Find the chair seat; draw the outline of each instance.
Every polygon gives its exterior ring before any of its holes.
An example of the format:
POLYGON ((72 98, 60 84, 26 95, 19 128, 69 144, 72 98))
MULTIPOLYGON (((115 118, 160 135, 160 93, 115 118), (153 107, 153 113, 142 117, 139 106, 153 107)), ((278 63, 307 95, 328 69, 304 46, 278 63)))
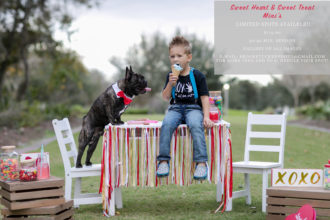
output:
POLYGON ((100 171, 101 169, 101 164, 92 164, 92 166, 87 166, 85 165, 84 164, 82 168, 71 167, 71 172, 79 172, 94 171, 100 171))
POLYGON ((270 162, 252 161, 244 162, 246 161, 241 161, 237 162, 233 162, 232 164, 233 168, 246 168, 263 169, 268 169, 281 167, 281 165, 280 163, 270 162))

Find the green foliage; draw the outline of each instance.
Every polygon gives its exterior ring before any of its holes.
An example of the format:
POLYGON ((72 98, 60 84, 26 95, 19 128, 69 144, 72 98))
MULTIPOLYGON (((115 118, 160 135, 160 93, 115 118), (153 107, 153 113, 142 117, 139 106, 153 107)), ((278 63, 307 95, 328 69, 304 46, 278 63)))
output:
POLYGON ((236 109, 253 110, 263 110, 269 108, 274 108, 284 106, 293 106, 293 98, 290 92, 281 84, 279 80, 275 79, 265 87, 247 80, 235 80, 231 85, 229 92, 229 104, 230 108, 236 109))
POLYGON ((140 108, 130 108, 126 110, 125 113, 126 114, 136 114, 134 115, 141 114, 148 114, 148 109, 140 108))
POLYGON ((72 116, 81 117, 87 113, 88 109, 82 106, 77 104, 73 105, 67 105, 62 103, 56 104, 50 104, 42 103, 38 101, 34 101, 33 103, 29 103, 25 102, 17 103, 13 106, 7 110, 0 113, 0 127, 4 126, 9 127, 15 128, 24 127, 31 127, 36 126, 40 123, 46 120, 51 120, 55 118, 61 118, 68 117, 72 116))
MULTIPOLYGON (((83 115, 88 111, 81 106, 90 106, 94 99, 107 87, 107 83, 104 79, 102 74, 96 71, 88 71, 81 62, 77 54, 71 51, 59 51, 54 51, 52 56, 45 54, 42 59, 37 56, 31 56, 31 70, 32 74, 30 80, 30 86, 27 90, 26 95, 26 101, 18 104, 15 100, 15 92, 8 93, 6 104, 3 108, 4 114, 16 120, 0 119, 0 125, 16 127, 23 126, 32 126, 36 125, 43 120, 47 120, 57 117, 66 117, 74 115, 79 116, 83 115), (12 115, 12 109, 15 109, 16 115, 12 115)), ((12 88, 13 92, 17 86, 16 82, 19 77, 19 69, 13 69, 12 74, 7 78, 8 88, 12 88)))
POLYGON ((329 100, 325 102, 321 101, 319 101, 312 105, 306 105, 302 106, 297 109, 297 113, 303 116, 306 116, 312 119, 325 120, 326 120, 330 121, 330 100, 329 100))
POLYGON ((66 1, 36 0, 14 0, 1 0, 0 7, 0 92, 0 97, 1 103, 3 98, 3 85, 8 69, 14 65, 23 64, 23 69, 24 75, 21 80, 17 95, 19 99, 23 97, 28 87, 30 73, 28 59, 30 50, 46 50, 50 53, 61 45, 61 42, 55 40, 53 36, 55 28, 53 27, 58 26, 69 33, 69 28, 73 20, 73 15, 69 13, 68 7, 72 5, 76 6, 85 6, 90 7, 97 3, 97 0, 72 0, 66 1))

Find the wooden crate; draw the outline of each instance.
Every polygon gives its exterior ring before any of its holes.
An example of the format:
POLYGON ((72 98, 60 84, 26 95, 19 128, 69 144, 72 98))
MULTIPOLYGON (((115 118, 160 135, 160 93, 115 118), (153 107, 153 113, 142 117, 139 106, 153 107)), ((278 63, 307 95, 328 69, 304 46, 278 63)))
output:
POLYGON ((18 210, 23 209, 57 205, 65 203, 64 192, 63 185, 64 187, 64 180, 56 177, 50 177, 50 179, 37 181, 27 182, 14 182, 8 183, 4 182, 0 182, 1 189, 0 191, 1 199, 1 203, 10 210, 18 210))
POLYGON ((70 201, 66 201, 65 203, 59 205, 53 206, 34 208, 24 209, 12 211, 6 208, 2 209, 1 214, 3 215, 4 219, 5 220, 18 220, 25 219, 32 220, 30 219, 41 220, 62 220, 73 219, 73 215, 74 211, 72 207, 73 206, 73 202, 71 199, 70 201))
POLYGON ((317 219, 330 219, 330 190, 326 190, 322 188, 316 187, 271 187, 267 189, 267 220, 280 220, 293 213, 297 212, 299 208, 306 204, 311 205, 316 211, 317 219))

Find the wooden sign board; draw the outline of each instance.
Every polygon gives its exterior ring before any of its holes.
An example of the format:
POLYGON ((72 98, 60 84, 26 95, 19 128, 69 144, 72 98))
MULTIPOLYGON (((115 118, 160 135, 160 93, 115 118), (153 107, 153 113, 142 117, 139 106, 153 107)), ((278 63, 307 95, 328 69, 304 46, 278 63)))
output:
POLYGON ((323 185, 323 170, 319 169, 272 169, 271 178, 272 187, 273 186, 285 186, 304 187, 322 187, 323 185))

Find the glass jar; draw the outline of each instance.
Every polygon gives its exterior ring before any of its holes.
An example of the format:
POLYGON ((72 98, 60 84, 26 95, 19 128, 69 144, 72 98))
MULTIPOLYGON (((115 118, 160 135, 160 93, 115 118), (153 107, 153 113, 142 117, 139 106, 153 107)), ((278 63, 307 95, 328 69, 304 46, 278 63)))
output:
POLYGON ((3 146, 2 148, 1 146, 0 163, 0 180, 3 181, 7 182, 18 181, 19 179, 19 157, 18 153, 14 151, 16 147, 14 146, 3 146))
POLYGON ((328 190, 330 190, 330 161, 329 159, 328 164, 325 164, 324 167, 324 188, 328 190))
POLYGON ((29 160, 25 160, 21 161, 21 168, 19 174, 20 181, 33 181, 37 180, 37 172, 36 159, 27 159, 29 160))
POLYGON ((39 155, 37 161, 37 176, 38 180, 49 179, 50 173, 49 160, 48 162, 47 155, 45 154, 41 155, 43 156, 39 155))
POLYGON ((209 94, 210 94, 209 98, 210 108, 210 119, 215 122, 217 122, 220 120, 222 120, 222 102, 221 91, 210 91, 209 94))

